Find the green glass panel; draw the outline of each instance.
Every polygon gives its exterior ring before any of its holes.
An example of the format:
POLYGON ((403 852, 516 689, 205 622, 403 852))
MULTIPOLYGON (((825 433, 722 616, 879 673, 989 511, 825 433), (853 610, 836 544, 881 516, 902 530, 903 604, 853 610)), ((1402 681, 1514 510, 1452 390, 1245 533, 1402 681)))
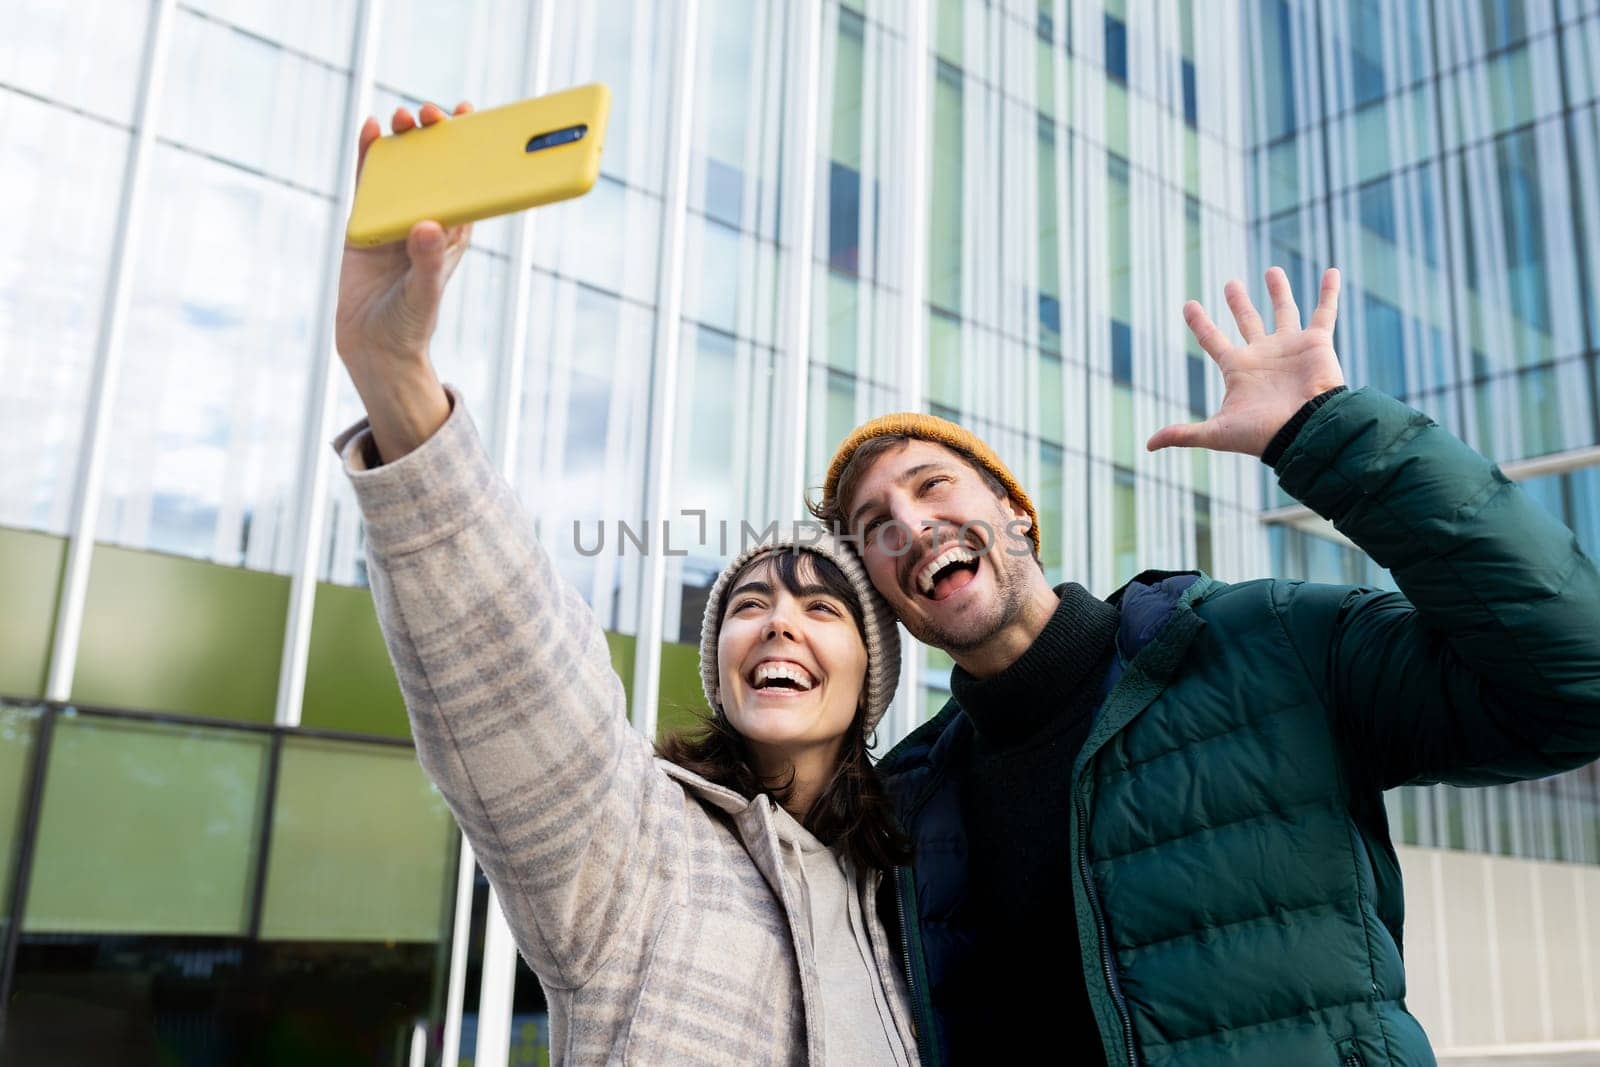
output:
POLYGON ((1114 474, 1113 493, 1113 527, 1114 583, 1119 586, 1132 578, 1137 571, 1137 510, 1135 477, 1132 471, 1117 469, 1114 474))
POLYGON ((1129 107, 1128 92, 1124 85, 1107 77, 1105 87, 1106 120, 1105 131, 1105 143, 1108 150, 1121 155, 1128 154, 1128 111, 1129 107))
POLYGON ((963 57, 964 15, 962 0, 939 0, 935 13, 935 51, 939 57, 953 64, 960 65, 963 57))
POLYGON ((16 850, 22 831, 21 821, 29 782, 29 771, 40 712, 34 708, 0 706, 0 936, 2 936, 10 913, 10 898, 16 850))
POLYGON ((931 304, 958 312, 961 306, 963 182, 963 89, 960 72, 941 67, 934 84, 934 116, 928 258, 929 280, 928 299, 931 304))
POLYGON ((43 696, 48 665, 60 578, 66 551, 66 539, 53 535, 0 527, 0 619, 0 694, 24 698, 43 696))
POLYGON ((412 749, 290 737, 284 741, 275 803, 261 932, 263 939, 286 940, 425 942, 440 939, 446 926, 447 890, 454 880, 456 830, 442 798, 425 778, 412 749))
POLYGON ((1050 354, 1041 353, 1039 360, 1039 435, 1050 442, 1061 442, 1064 437, 1064 393, 1062 360, 1058 357, 1050 354))
POLYGON ((185 558, 100 544, 94 551, 79 660, 71 694, 74 702, 264 722, 273 720, 290 581, 288 577, 185 558))
POLYGON ((1055 51, 1052 43, 1042 38, 1036 38, 1036 92, 1038 109, 1042 114, 1053 116, 1055 112, 1054 101, 1054 65, 1055 51))
POLYGON ((1211 454, 1207 449, 1190 449, 1191 477, 1191 487, 1196 491, 1209 494, 1211 490, 1211 454))
POLYGON ((859 304, 859 282, 854 278, 828 271, 826 284, 827 318, 826 351, 821 354, 827 365, 839 370, 852 373, 856 371, 859 304))
POLYGON ((1131 295, 1130 180, 1127 161, 1112 155, 1108 160, 1106 193, 1107 203, 1106 234, 1110 316, 1123 322, 1133 322, 1131 295))
POLYGON ((260 734, 103 719, 67 713, 59 717, 51 743, 38 839, 23 928, 31 932, 92 932, 239 935, 247 930, 259 820, 259 804, 269 753, 269 737, 260 734))
POLYGON ((1112 444, 1112 459, 1119 465, 1131 467, 1135 464, 1136 448, 1132 389, 1127 385, 1115 384, 1113 388, 1113 405, 1111 426, 1112 444))
POLYGON ((1039 446, 1039 483, 1034 497, 1039 513, 1041 544, 1040 559, 1047 578, 1053 585, 1062 581, 1062 548, 1064 532, 1064 498, 1063 453, 1061 449, 1041 442, 1039 446))
POLYGON ((699 646, 680 643, 663 643, 657 717, 657 737, 697 727, 709 713, 699 671, 699 646))
POLYGON ((928 338, 928 395, 932 402, 956 409, 961 408, 961 326, 959 320, 936 312, 930 314, 928 338))
POLYGON ((319 583, 316 594, 301 721, 304 726, 397 737, 410 737, 404 701, 376 617, 371 591, 365 588, 319 583))
POLYGON ((839 20, 833 92, 831 158, 856 170, 861 170, 862 126, 862 94, 864 55, 864 24, 861 18, 842 13, 839 20))

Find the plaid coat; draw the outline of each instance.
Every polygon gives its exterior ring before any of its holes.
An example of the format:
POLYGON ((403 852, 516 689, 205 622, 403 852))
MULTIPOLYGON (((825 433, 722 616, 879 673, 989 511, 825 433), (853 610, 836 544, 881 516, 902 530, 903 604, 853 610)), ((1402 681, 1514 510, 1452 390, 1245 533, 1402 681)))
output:
MULTIPOLYGON (((576 590, 559 577, 506 483, 494 469, 458 396, 447 423, 422 446, 390 465, 370 465, 365 422, 348 429, 335 442, 365 518, 370 581, 380 621, 407 705, 420 763, 444 796, 497 894, 521 954, 539 978, 549 1004, 553 1059, 559 1063, 823 1064, 826 1060, 808 929, 781 860, 768 797, 746 798, 655 757, 650 742, 628 724, 624 693, 598 622, 576 590)), ((915 1048, 904 980, 874 905, 878 874, 860 878, 861 909, 902 1041, 915 1048)))

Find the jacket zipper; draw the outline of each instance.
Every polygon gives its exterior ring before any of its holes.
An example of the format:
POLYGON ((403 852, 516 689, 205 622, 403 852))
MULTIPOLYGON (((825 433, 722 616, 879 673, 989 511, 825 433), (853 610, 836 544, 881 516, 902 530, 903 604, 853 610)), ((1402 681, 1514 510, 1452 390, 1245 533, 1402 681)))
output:
POLYGON ((1114 965, 1108 946, 1108 930, 1105 923, 1081 838, 1087 828, 1087 815, 1080 796, 1075 793, 1074 802, 1077 808, 1080 838, 1077 858, 1098 933, 1100 954, 1104 976, 1120 1021, 1130 1067, 1138 1067, 1139 1063, 1135 1047, 1134 1034, 1131 1018, 1116 978, 1114 965))
POLYGON ((903 886, 903 873, 906 868, 896 867, 894 871, 896 908, 902 940, 904 970, 917 1038, 919 1060, 926 1063, 938 1063, 931 1023, 923 1011, 924 1006, 915 981, 911 943, 912 932, 908 923, 903 886))

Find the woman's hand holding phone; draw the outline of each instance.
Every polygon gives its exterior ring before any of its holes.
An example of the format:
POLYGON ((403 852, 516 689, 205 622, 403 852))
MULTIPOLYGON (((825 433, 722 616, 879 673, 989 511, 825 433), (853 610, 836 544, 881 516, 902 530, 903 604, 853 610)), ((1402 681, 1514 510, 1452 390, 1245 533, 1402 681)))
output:
MULTIPOLYGON (((385 462, 392 462, 419 446, 443 424, 450 411, 449 400, 430 363, 429 348, 444 289, 470 243, 471 223, 444 229, 435 221, 416 222, 404 241, 367 248, 346 244, 341 265, 335 337, 336 346, 367 411, 377 449, 385 462)), ((360 132, 357 174, 382 130, 376 120, 368 117, 360 132)), ((425 104, 417 114, 424 128, 451 118, 437 105, 425 104)), ((394 134, 402 134, 420 125, 408 111, 399 108, 391 120, 394 134)), ((470 104, 457 104, 455 116, 471 112, 470 104)))

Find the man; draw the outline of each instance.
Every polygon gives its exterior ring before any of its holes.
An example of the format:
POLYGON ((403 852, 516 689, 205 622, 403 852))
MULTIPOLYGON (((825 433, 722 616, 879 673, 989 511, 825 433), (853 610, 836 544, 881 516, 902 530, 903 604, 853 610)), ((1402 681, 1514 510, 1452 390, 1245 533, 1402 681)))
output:
POLYGON ((1403 594, 1269 579, 1227 586, 1202 575, 1145 572, 1104 602, 1072 583, 1051 590, 1037 565, 1038 519, 1028 496, 986 444, 958 426, 922 415, 887 416, 857 429, 834 457, 816 513, 859 539, 870 576, 912 634, 953 656, 952 700, 880 764, 915 854, 884 904, 904 917, 901 945, 928 1057, 956 1063, 1038 1059, 1129 1064, 1432 1064, 1428 1039, 1406 1010, 1401 950, 1403 894, 1380 791, 1405 783, 1489 784, 1554 774, 1600 757, 1600 576, 1569 533, 1489 463, 1420 414, 1377 392, 1347 392, 1332 343, 1340 276, 1328 270, 1311 324, 1304 330, 1284 273, 1266 276, 1277 322, 1270 333, 1237 281, 1225 291, 1245 344, 1233 347, 1197 302, 1184 307, 1186 322, 1225 375, 1222 409, 1203 423, 1162 428, 1147 447, 1187 445, 1259 455, 1289 492, 1328 519, 1392 573, 1403 594))

